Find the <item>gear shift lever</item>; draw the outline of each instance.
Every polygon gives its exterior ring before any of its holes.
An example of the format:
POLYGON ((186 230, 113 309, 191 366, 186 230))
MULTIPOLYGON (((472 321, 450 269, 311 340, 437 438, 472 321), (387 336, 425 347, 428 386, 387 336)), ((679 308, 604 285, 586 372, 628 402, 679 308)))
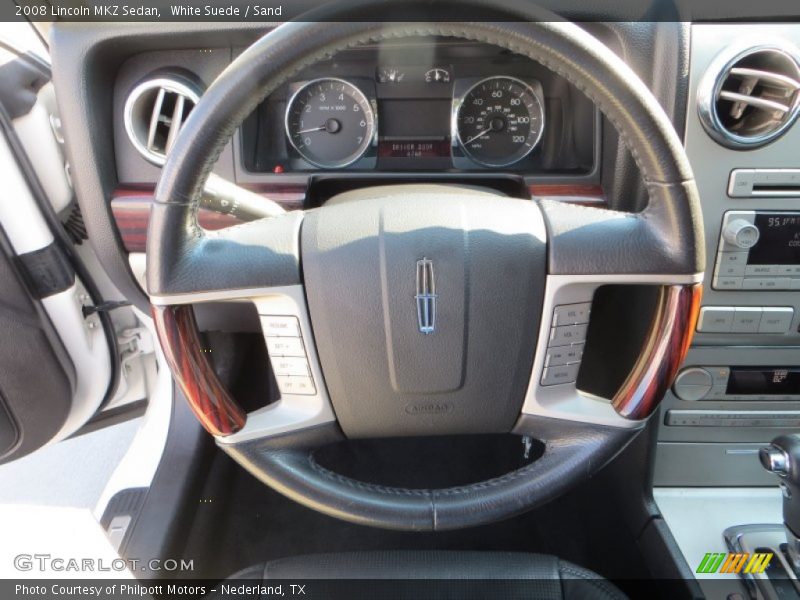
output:
POLYGON ((759 456, 761 463, 765 469, 778 475, 783 496, 783 517, 788 545, 788 553, 796 572, 800 571, 800 435, 783 435, 774 439, 769 446, 760 449, 759 456))

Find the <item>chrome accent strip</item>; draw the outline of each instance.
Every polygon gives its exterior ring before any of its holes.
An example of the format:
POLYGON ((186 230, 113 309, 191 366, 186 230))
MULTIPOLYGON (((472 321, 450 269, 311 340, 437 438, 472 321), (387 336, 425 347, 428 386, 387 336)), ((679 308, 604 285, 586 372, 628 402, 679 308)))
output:
POLYGON ((166 156, 152 150, 158 118, 163 101, 166 92, 174 93, 180 97, 187 98, 196 105, 200 98, 200 92, 188 83, 178 79, 162 76, 140 82, 129 94, 126 99, 123 112, 123 122, 129 140, 139 154, 149 162, 157 166, 164 166, 166 156), (146 143, 139 139, 133 121, 133 114, 136 104, 144 94, 155 89, 159 89, 150 117, 146 143))
POLYGON ((371 145, 377 145, 378 137, 378 114, 375 106, 358 86, 344 79, 333 77, 321 77, 303 83, 292 95, 286 105, 284 116, 284 128, 287 139, 296 152, 306 161, 316 167, 324 169, 340 169, 351 165, 362 158, 371 145), (289 119, 290 110, 299 94, 312 85, 326 81, 332 81, 339 82, 353 88, 363 101, 366 106, 370 107, 370 118, 367 122, 370 130, 364 141, 363 147, 354 156, 352 160, 342 163, 325 164, 316 162, 307 157, 305 153, 300 150, 292 138, 290 130, 289 119))
POLYGON ((743 58, 754 53, 770 51, 781 53, 793 60, 800 71, 800 53, 794 45, 778 40, 759 43, 752 41, 746 41, 730 46, 714 58, 705 72, 698 86, 696 102, 699 119, 707 133, 716 141, 723 146, 734 149, 744 149, 762 146, 780 137, 792 126, 800 114, 800 93, 796 95, 791 105, 787 110, 788 115, 779 127, 765 135, 749 137, 738 135, 726 129, 722 124, 715 108, 716 100, 722 92, 721 85, 731 71, 734 64, 743 58))
POLYGON ((438 296, 435 291, 435 283, 433 265, 433 260, 424 258, 416 262, 416 288, 417 292, 415 296, 417 307, 418 326, 420 333, 427 335, 434 333, 435 329, 436 301, 438 296))
POLYGON ((543 136, 546 124, 546 117, 543 99, 538 95, 531 85, 515 77, 502 75, 487 77, 479 80, 468 88, 459 96, 453 98, 451 113, 451 146, 457 145, 469 159, 477 164, 493 168, 501 168, 515 164, 527 157, 539 144, 543 136), (541 127, 539 133, 534 142, 525 154, 509 162, 501 163, 488 163, 474 157, 466 148, 460 137, 458 122, 459 114, 465 98, 478 86, 494 79, 507 79, 515 82, 527 89, 531 95, 535 98, 539 105, 542 117, 541 127))
POLYGON ((627 429, 641 428, 647 420, 635 420, 624 418, 617 413, 610 400, 579 391, 574 382, 544 386, 540 383, 546 357, 554 310, 559 305, 591 302, 596 290, 603 285, 618 284, 689 285, 703 282, 704 273, 686 275, 547 275, 542 317, 532 371, 521 411, 523 415, 532 415, 627 429))
POLYGON ((317 353, 304 293, 303 285, 295 285, 262 290, 260 295, 251 299, 257 308, 259 315, 273 315, 291 316, 298 319, 307 358, 317 393, 309 395, 282 394, 279 401, 247 414, 245 426, 237 432, 223 437, 217 435, 216 440, 219 445, 234 444, 241 442, 260 439, 334 422, 336 418, 327 391, 317 353))

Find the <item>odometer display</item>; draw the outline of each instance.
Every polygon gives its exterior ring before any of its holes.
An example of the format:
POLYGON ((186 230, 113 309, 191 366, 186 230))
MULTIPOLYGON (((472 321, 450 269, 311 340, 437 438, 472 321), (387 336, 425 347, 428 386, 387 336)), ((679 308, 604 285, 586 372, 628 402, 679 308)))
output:
POLYGON ((515 78, 499 76, 480 81, 467 91, 459 105, 456 117, 457 135, 460 146, 471 159, 485 166, 500 167, 511 165, 526 157, 540 141, 544 127, 544 113, 541 100, 529 85, 515 78))
POLYGON ((363 156, 373 140, 375 131, 375 117, 371 104, 362 92, 354 85, 341 79, 325 78, 307 83, 293 95, 287 107, 285 122, 287 136, 294 149, 308 162, 321 168, 340 168, 351 164, 363 156))

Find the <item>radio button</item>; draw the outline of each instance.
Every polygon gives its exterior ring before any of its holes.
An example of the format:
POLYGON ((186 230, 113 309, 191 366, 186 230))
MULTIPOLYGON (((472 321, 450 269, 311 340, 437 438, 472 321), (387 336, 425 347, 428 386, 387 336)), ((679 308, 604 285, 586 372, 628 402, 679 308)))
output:
POLYGON ((736 307, 731 332, 737 333, 754 333, 758 332, 760 322, 762 318, 762 309, 758 307, 736 307))
POLYGON ((726 387, 730 373, 730 367, 707 367, 711 371, 715 387, 719 386, 726 387))
POLYGON ((717 265, 740 264, 746 264, 749 252, 734 251, 732 252, 719 252, 717 256, 717 265))
POLYGON ((745 278, 742 283, 742 289, 747 290, 773 290, 788 289, 790 284, 790 280, 778 278, 745 278))
POLYGON ((723 290, 737 290, 742 288, 743 278, 741 277, 716 277, 713 282, 714 289, 723 290))
POLYGON ((584 347, 583 343, 569 345, 551 348, 547 350, 545 361, 545 367, 559 366, 579 362, 582 357, 584 347))
POLYGON ((746 265, 745 272, 745 276, 760 276, 779 275, 778 269, 778 265, 746 265))
MULTIPOLYGON (((743 277, 746 273, 746 269, 749 268, 744 262, 720 262, 717 267, 715 275, 718 279, 724 277, 743 277)), ((741 254, 739 253, 729 253, 732 254, 741 254)), ((727 252, 722 254, 728 254, 727 252)))
POLYGON ((732 398, 726 394, 727 385, 714 385, 704 398, 706 400, 727 400, 732 398))
POLYGON ((700 313, 697 328, 698 332, 715 333, 730 333, 735 313, 734 307, 702 307, 700 313))
POLYGON ((799 279, 794 278, 790 280, 790 288, 788 289, 795 290, 800 290, 800 279, 799 279))
POLYGON ((795 265, 776 265, 777 271, 776 275, 785 276, 793 276, 795 275, 800 276, 800 263, 795 265))
POLYGON ((758 331, 760 333, 785 333, 789 331, 794 314, 794 309, 790 307, 764 307, 762 310, 762 316, 758 331))

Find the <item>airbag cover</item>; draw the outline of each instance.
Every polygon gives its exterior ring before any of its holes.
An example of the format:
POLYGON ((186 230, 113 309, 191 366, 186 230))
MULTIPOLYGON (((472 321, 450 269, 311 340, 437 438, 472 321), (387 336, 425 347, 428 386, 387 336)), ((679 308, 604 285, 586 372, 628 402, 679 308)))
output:
POLYGON ((326 384, 342 429, 349 437, 368 437, 509 431, 517 419, 530 374, 542 305, 546 263, 545 229, 540 212, 534 202, 508 198, 469 188, 412 185, 372 188, 342 195, 307 215, 302 230, 302 263, 311 319, 326 384), (416 297, 424 293, 436 295, 428 321, 424 317, 425 305, 416 297), (422 332, 423 325, 433 325, 432 333, 422 332))

